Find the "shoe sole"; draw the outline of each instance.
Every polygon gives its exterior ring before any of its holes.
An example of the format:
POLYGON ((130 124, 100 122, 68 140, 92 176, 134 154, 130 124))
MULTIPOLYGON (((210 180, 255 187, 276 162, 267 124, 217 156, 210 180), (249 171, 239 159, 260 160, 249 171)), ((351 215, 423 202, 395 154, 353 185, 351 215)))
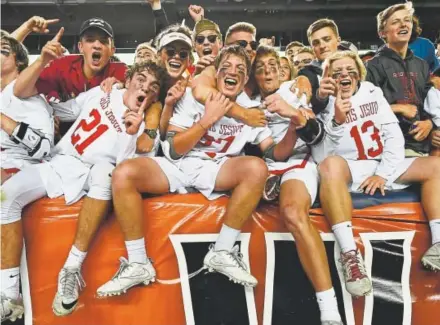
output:
POLYGON ((204 264, 204 269, 211 273, 219 273, 227 277, 231 282, 240 284, 241 285, 247 287, 252 287, 250 288, 257 287, 255 286, 259 283, 253 284, 239 280, 235 278, 224 272, 220 271, 217 270, 208 265, 204 264))
POLYGON ((273 175, 272 177, 268 178, 265 184, 263 195, 264 200, 270 202, 270 201, 274 201, 278 196, 276 193, 277 182, 278 184, 282 178, 278 175, 273 175))
POLYGON ((422 258, 421 262, 425 269, 436 272, 440 271, 440 268, 436 265, 435 264, 430 262, 429 259, 422 258))
POLYGON ((136 286, 142 285, 146 286, 157 281, 155 277, 154 278, 145 280, 138 283, 132 284, 131 286, 127 287, 122 290, 115 291, 109 292, 97 292, 98 297, 101 298, 105 297, 118 296, 124 294, 130 289, 136 286))
POLYGON ((4 321, 8 321, 8 320, 12 322, 14 322, 18 319, 22 319, 24 312, 24 310, 22 311, 18 314, 14 314, 14 313, 8 317, 2 320, 1 321, 2 324, 4 321))

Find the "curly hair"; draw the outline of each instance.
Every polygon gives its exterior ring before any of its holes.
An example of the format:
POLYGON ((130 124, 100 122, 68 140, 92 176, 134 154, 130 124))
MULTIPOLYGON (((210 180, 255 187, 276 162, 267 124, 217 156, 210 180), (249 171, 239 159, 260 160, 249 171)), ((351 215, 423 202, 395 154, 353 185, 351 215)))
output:
POLYGON ((156 77, 159 82, 161 86, 167 83, 168 79, 168 74, 165 68, 162 66, 153 61, 149 60, 144 62, 134 64, 128 68, 125 74, 125 79, 127 80, 132 79, 135 74, 143 71, 147 71, 148 73, 152 74, 156 77))

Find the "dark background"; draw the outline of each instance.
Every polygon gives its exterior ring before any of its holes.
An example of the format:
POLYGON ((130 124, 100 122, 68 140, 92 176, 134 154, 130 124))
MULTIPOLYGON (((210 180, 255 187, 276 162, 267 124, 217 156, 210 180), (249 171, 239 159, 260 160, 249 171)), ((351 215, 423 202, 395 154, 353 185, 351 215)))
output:
MULTIPOLYGON (((379 11, 400 0, 235 0, 166 0, 163 4, 171 23, 185 20, 192 29, 193 23, 187 11, 189 4, 203 5, 206 17, 217 22, 224 33, 228 26, 238 21, 246 21, 254 24, 258 31, 258 38, 263 37, 276 36, 277 44, 284 46, 294 39, 307 43, 306 32, 308 25, 319 18, 328 17, 337 21, 342 39, 349 40, 362 49, 366 49, 373 45, 382 45, 381 40, 377 38, 375 17, 379 11)), ((150 6, 143 0, 5 0, 1 0, 1 28, 10 31, 33 15, 39 15, 48 18, 59 18, 63 21, 51 30, 52 35, 63 25, 66 30, 63 43, 72 54, 76 52, 77 35, 82 21, 92 17, 102 17, 112 25, 116 33, 115 41, 119 52, 124 52, 123 48, 132 49, 136 47, 137 43, 149 40, 154 36, 153 19, 150 6)), ((435 40, 440 28, 438 13, 440 9, 440 0, 416 0, 414 4, 416 13, 421 19, 423 31, 422 36, 435 40)), ((40 48, 48 40, 49 36, 30 35, 25 42, 31 53, 38 53, 40 48)))

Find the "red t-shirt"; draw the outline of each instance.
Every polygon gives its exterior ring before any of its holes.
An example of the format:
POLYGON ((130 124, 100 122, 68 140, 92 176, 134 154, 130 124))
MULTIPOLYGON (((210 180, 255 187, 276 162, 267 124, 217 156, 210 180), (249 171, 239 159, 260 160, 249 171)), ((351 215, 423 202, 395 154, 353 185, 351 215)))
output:
POLYGON ((53 61, 42 71, 36 85, 38 92, 46 95, 48 101, 59 101, 63 102, 75 97, 81 93, 100 85, 102 81, 109 77, 114 77, 121 81, 125 81, 125 72, 127 68, 124 63, 116 62, 108 63, 106 67, 98 74, 88 81, 83 72, 83 64, 84 60, 82 55, 69 55, 53 61))

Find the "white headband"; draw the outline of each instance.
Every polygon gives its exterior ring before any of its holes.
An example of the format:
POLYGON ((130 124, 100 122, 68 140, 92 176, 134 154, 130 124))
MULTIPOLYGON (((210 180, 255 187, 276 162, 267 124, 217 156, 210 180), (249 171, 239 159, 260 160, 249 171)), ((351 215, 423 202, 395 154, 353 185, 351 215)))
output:
POLYGON ((157 48, 161 49, 165 46, 173 42, 177 41, 181 41, 187 44, 190 48, 191 50, 192 46, 192 42, 191 38, 190 38, 184 34, 179 32, 172 32, 167 34, 162 37, 159 43, 159 47, 157 48))

